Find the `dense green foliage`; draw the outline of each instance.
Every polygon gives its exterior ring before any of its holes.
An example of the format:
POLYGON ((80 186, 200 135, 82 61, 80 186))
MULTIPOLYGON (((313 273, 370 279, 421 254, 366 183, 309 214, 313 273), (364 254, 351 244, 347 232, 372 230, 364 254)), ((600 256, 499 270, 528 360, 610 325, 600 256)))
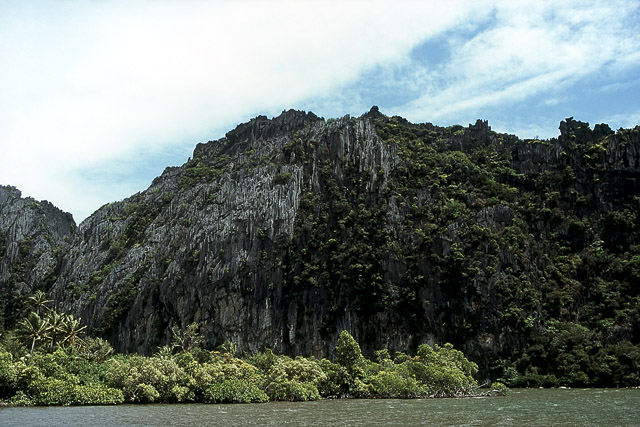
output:
POLYGON ((115 355, 103 360, 94 360, 81 348, 58 349, 52 353, 35 352, 33 356, 17 357, 4 350, 0 351, 0 397, 18 405, 65 405, 172 402, 239 403, 265 402, 271 400, 298 401, 315 400, 325 397, 366 397, 399 398, 468 396, 475 392, 477 384, 473 377, 478 368, 449 345, 434 348, 424 345, 414 358, 400 353, 393 359, 387 356, 376 363, 361 357, 348 367, 339 362, 299 357, 293 358, 274 354, 269 350, 251 355, 245 360, 215 351, 201 351, 146 357, 135 355, 115 355))
MULTIPOLYGON (((0 398, 14 405, 99 405, 126 403, 185 402, 226 403, 256 403, 270 401, 300 401, 315 400, 325 397, 443 397, 472 395, 478 386, 473 377, 477 372, 477 367, 449 344, 442 347, 422 345, 414 358, 400 353, 391 358, 387 349, 379 351, 380 361, 374 362, 363 357, 358 344, 346 330, 341 333, 336 349, 339 357, 335 363, 330 360, 276 355, 269 349, 241 359, 229 353, 202 350, 194 344, 198 342, 198 325, 192 324, 183 331, 175 330, 173 346, 162 347, 151 357, 135 355, 115 355, 107 342, 98 338, 79 339, 64 348, 59 341, 55 348, 43 342, 34 347, 32 336, 27 336, 22 341, 13 335, 5 336, 0 349, 0 398), (195 345, 184 345, 188 341, 195 345)), ((226 343, 223 347, 233 349, 233 345, 226 343)), ((499 383, 494 390, 502 392, 499 383)))
MULTIPOLYGON (((640 386, 640 189, 640 175, 635 158, 640 136, 640 128, 613 132, 605 125, 597 125, 592 132, 587 124, 569 119, 561 124, 560 139, 521 141, 514 136, 493 133, 486 123, 445 128, 427 124, 413 124, 399 117, 387 117, 374 110, 369 114, 383 143, 398 155, 398 163, 378 170, 363 169, 358 155, 338 163, 329 155, 317 157, 318 181, 322 191, 302 193, 285 283, 293 299, 314 288, 327 295, 329 309, 321 331, 328 337, 336 333, 337 320, 351 309, 359 316, 357 326, 368 354, 375 350, 375 339, 380 337, 377 316, 383 313, 399 330, 413 338, 414 351, 425 336, 436 337, 436 342, 451 342, 478 363, 484 377, 518 386, 640 386)), ((315 152, 329 152, 324 141, 293 145, 297 158, 311 158, 315 152)))
MULTIPOLYGON (((462 346, 479 333, 501 342, 493 356, 498 363, 486 361, 487 354, 475 354, 478 361, 486 366, 487 373, 514 386, 640 386, 640 245, 638 171, 629 169, 629 160, 620 161, 628 141, 638 139, 639 128, 612 133, 604 124, 591 131, 586 124, 569 119, 561 124, 561 139, 549 141, 511 141, 508 135, 482 136, 481 125, 443 129, 428 125, 413 125, 400 118, 379 115, 376 122, 381 138, 394 145, 404 160, 390 181, 389 190, 407 219, 405 241, 393 253, 407 266, 406 309, 419 319, 430 301, 420 301, 420 289, 436 286, 443 297, 434 308, 443 324, 435 326, 443 340, 462 346), (552 146, 560 151, 559 158, 546 164, 542 155, 533 171, 523 167, 526 157, 552 146)), ((417 324, 432 330, 434 325, 417 324)))

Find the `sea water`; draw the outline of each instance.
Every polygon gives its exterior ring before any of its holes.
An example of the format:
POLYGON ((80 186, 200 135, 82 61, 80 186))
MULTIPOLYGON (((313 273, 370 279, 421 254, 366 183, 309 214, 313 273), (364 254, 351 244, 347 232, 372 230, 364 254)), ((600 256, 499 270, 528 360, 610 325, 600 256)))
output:
POLYGON ((245 426, 249 425, 300 426, 404 426, 422 425, 465 426, 640 426, 640 389, 514 389, 505 397, 406 400, 392 399, 342 399, 311 402, 273 402, 262 404, 167 404, 67 407, 0 408, 0 425, 17 426, 211 426, 222 425, 245 426))

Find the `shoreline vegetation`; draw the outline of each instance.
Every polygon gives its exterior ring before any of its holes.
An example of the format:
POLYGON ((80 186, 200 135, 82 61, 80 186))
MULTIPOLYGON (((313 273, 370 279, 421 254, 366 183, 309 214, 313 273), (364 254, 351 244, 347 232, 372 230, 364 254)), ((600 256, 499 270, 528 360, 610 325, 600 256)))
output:
POLYGON ((182 329, 173 328, 172 345, 159 347, 152 356, 116 354, 110 344, 101 338, 83 337, 85 327, 77 319, 47 307, 50 302, 43 293, 36 292, 29 300, 32 312, 20 322, 18 328, 3 335, 0 344, 0 406, 105 405, 128 403, 256 403, 271 401, 306 401, 327 398, 425 398, 505 395, 508 388, 501 383, 493 383, 491 387, 481 389, 475 379, 478 367, 450 344, 429 346, 423 343, 414 357, 397 351, 393 356, 387 349, 376 351, 375 361, 364 357, 356 340, 346 331, 342 331, 335 346, 336 361, 311 357, 276 355, 269 349, 239 358, 234 343, 226 342, 213 351, 203 350, 199 324, 194 323, 182 329))

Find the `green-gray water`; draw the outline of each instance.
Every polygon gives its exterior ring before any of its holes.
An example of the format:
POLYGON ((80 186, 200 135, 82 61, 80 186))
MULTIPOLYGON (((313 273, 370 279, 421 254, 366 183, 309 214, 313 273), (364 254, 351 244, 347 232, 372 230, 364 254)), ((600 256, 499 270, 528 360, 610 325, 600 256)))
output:
POLYGON ((512 390, 507 397, 453 399, 381 400, 326 400, 314 402, 221 405, 185 404, 163 405, 124 405, 108 407, 56 407, 0 408, 0 425, 25 426, 99 425, 166 426, 221 425, 303 425, 360 426, 383 425, 536 425, 540 426, 559 425, 598 425, 625 426, 638 425, 640 418, 640 389, 528 389, 524 390, 512 390))

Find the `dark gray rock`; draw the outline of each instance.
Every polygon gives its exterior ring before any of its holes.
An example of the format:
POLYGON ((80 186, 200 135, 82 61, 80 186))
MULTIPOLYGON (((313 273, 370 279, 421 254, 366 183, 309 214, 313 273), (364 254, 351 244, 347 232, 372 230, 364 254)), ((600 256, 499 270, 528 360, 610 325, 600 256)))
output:
POLYGON ((76 226, 71 214, 62 211, 46 201, 37 201, 31 198, 22 198, 21 192, 14 187, 0 185, 0 330, 13 327, 19 315, 19 309, 23 304, 23 297, 39 289, 47 291, 56 279, 60 269, 63 255, 76 226))
MULTIPOLYGON (((612 211, 631 204, 640 191, 640 129, 614 133, 605 125, 590 126, 571 118, 561 123, 559 138, 547 141, 525 140, 493 132, 485 120, 466 127, 441 128, 428 123, 415 125, 400 118, 387 118, 375 107, 360 118, 345 117, 327 121, 310 113, 290 110, 271 120, 261 115, 227 133, 223 139, 196 145, 192 159, 180 167, 168 168, 146 190, 122 201, 105 205, 76 227, 71 218, 47 203, 21 198, 18 189, 0 186, 0 284, 11 293, 27 294, 43 283, 60 308, 83 318, 92 333, 107 337, 119 351, 148 352, 170 341, 170 328, 200 322, 209 348, 231 339, 240 351, 253 352, 266 346, 283 353, 330 356, 339 332, 347 328, 369 353, 377 348, 410 349, 423 342, 459 341, 477 360, 498 354, 509 355, 525 347, 521 325, 514 324, 503 314, 505 286, 519 286, 524 280, 542 283, 550 260, 544 257, 552 239, 566 238, 566 245, 578 252, 600 240, 612 251, 638 243, 638 233, 625 231, 612 211), (436 150, 459 153, 445 175, 432 177, 427 166, 413 165, 403 152, 406 148, 401 132, 385 139, 376 126, 390 120, 392 129, 402 128, 436 150), (489 171, 491 179, 469 166, 488 146, 510 163, 503 172, 489 171), (565 213, 571 212, 600 226, 590 230, 579 221, 569 222, 565 213), (532 208, 520 195, 534 193, 542 202, 532 208), (458 185, 470 186, 464 197, 453 198, 458 185), (25 259, 27 267, 17 271, 14 264, 25 259), (459 212, 471 212, 464 219, 459 212)), ((531 316, 539 316, 540 305, 526 308, 531 316)), ((16 316, 5 303, 6 316, 16 316)))

